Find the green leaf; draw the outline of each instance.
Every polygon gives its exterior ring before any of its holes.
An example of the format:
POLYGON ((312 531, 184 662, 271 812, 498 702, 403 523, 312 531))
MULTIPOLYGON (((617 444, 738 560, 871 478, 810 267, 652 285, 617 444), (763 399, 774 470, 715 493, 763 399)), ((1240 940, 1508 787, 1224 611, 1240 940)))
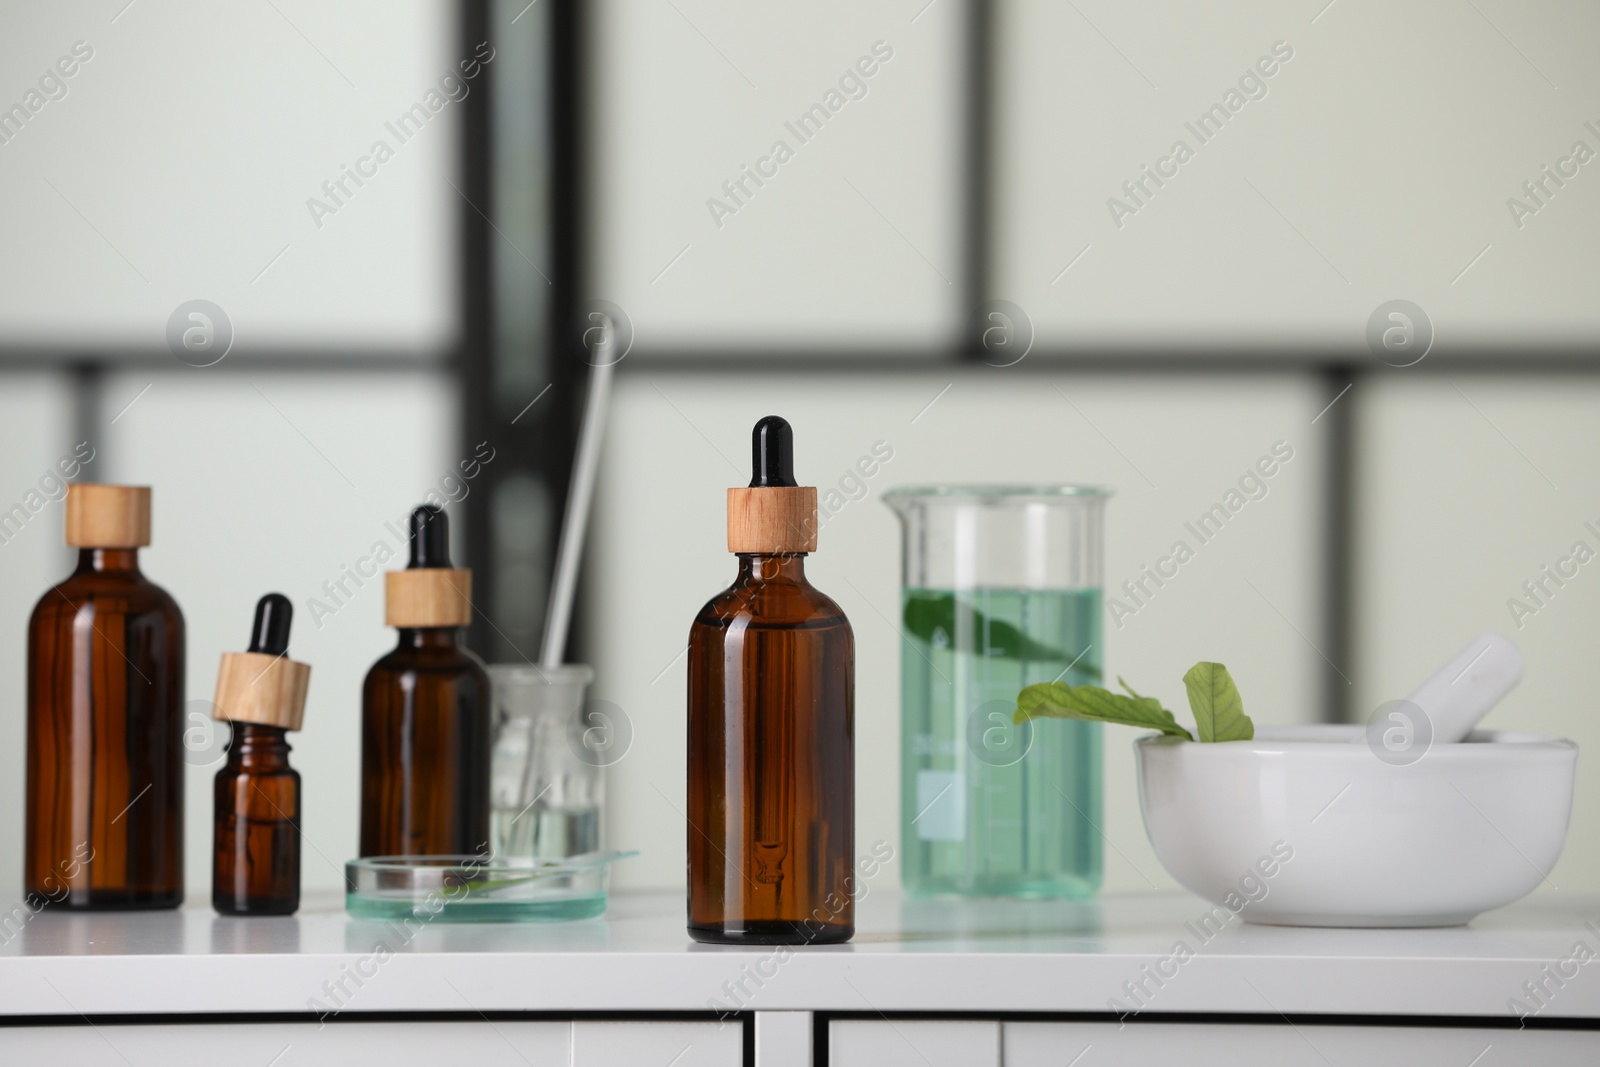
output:
MULTIPOLYGON (((954 594, 914 595, 906 601, 904 612, 904 626, 910 634, 937 647, 950 647, 956 641, 958 632, 972 635, 973 647, 960 649, 979 656, 1034 662, 1047 661, 1072 663, 1078 656, 1036 641, 1008 622, 987 617, 969 604, 960 604, 962 627, 957 626, 958 601, 954 594)), ((1100 678, 1099 669, 1089 656, 1072 669, 1086 677, 1100 678)))
POLYGON ((1096 686, 1072 686, 1060 681, 1027 686, 1019 693, 1014 721, 1019 722, 1040 718, 1059 718, 1104 722, 1154 729, 1164 734, 1194 740, 1190 732, 1177 723, 1172 714, 1153 698, 1115 694, 1096 686))
POLYGON ((1218 742, 1253 739, 1254 734, 1253 721, 1243 712, 1241 695, 1223 664, 1203 661, 1194 665, 1183 678, 1201 742, 1218 742))

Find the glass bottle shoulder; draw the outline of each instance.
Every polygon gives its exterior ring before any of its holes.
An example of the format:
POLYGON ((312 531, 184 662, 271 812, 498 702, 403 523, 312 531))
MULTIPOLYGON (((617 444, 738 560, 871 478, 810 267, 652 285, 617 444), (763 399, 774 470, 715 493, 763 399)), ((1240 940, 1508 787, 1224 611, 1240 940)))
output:
POLYGON ((739 579, 712 598, 703 606, 696 618, 696 625, 725 629, 737 623, 756 628, 850 629, 849 622, 839 605, 823 592, 806 581, 783 577, 766 579, 741 575, 739 579))
POLYGON ((64 616, 74 616, 87 609, 91 614, 103 604, 125 615, 156 614, 168 619, 181 628, 183 624, 182 612, 176 601, 167 591, 138 572, 84 572, 80 571, 55 584, 42 595, 33 609, 31 621, 35 625, 58 621, 64 616))
POLYGON ((377 660, 369 670, 368 677, 414 673, 437 674, 460 674, 480 676, 487 681, 487 672, 482 660, 469 650, 454 642, 441 642, 418 644, 411 642, 404 633, 396 646, 377 660))

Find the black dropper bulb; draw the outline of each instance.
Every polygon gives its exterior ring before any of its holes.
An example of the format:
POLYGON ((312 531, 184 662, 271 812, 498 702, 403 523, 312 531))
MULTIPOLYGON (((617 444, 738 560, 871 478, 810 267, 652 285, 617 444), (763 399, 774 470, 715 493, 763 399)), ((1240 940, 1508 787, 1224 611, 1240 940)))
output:
POLYGON ((752 435, 752 460, 753 476, 748 487, 793 487, 797 485, 793 471, 793 434, 789 423, 778 415, 768 415, 755 424, 752 435))
POLYGON ((408 569, 429 568, 450 568, 448 517, 443 510, 433 505, 420 505, 412 511, 409 522, 410 546, 408 569))
POLYGON ((292 604, 287 597, 279 593, 270 593, 261 597, 256 606, 249 652, 280 656, 287 654, 292 618, 292 604))

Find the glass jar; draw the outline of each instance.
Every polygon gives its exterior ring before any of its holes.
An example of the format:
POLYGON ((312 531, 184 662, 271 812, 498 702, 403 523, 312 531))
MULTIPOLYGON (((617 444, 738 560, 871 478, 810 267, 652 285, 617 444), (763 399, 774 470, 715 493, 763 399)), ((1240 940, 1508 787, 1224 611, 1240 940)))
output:
POLYGON ((620 757, 618 727, 606 706, 586 702, 586 693, 595 676, 592 667, 578 664, 539 667, 531 665, 494 665, 489 668, 494 708, 494 737, 490 776, 492 853, 499 859, 557 860, 601 850, 604 765, 620 757))
POLYGON ((883 496, 902 520, 902 878, 910 894, 1083 898, 1097 892, 1102 876, 1101 724, 1066 720, 1013 724, 1017 693, 1027 685, 1058 680, 1074 684, 1101 684, 1103 518, 1109 490, 1079 486, 900 487, 883 496))

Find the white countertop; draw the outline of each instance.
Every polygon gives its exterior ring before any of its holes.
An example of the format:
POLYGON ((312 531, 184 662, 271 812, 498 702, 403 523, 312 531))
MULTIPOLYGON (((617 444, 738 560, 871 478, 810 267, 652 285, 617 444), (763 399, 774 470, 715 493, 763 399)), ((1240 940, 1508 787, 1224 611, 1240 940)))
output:
MULTIPOLYGON (((0 1015, 259 1012, 305 1012, 312 997, 346 1011, 706 1011, 712 998, 748 1010, 817 1010, 867 1012, 1106 1012, 1111 997, 1130 1003, 1122 983, 1139 980, 1183 940, 1193 953, 1159 989, 1146 977, 1150 1012, 1504 1017, 1544 965, 1568 958, 1579 940, 1600 954, 1600 896, 1543 893, 1453 929, 1380 931, 1279 928, 1234 923, 1204 944, 1191 925, 1209 910, 1200 899, 1184 895, 1115 895, 1084 903, 1002 901, 916 902, 878 888, 860 906, 857 937, 850 944, 784 952, 696 945, 685 934, 683 897, 676 894, 621 894, 603 919, 561 924, 479 925, 429 924, 405 942, 397 927, 348 919, 337 897, 311 898, 293 918, 223 919, 199 901, 174 913, 39 914, 0 945, 0 1015), (735 1001, 723 984, 742 980, 751 995, 735 1001), (324 987, 342 978, 350 994, 335 1000, 324 987)), ((1582 967, 1549 997, 1540 1017, 1600 1017, 1600 967, 1582 967)))

